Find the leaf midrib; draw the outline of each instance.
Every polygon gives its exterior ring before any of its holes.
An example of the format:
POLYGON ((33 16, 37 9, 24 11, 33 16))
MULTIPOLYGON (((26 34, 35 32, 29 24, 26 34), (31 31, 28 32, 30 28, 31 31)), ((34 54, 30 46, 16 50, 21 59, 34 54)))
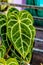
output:
POLYGON ((23 46, 22 37, 21 32, 22 34, 21 27, 21 21, 18 17, 19 29, 20 33, 21 43, 23 54, 24 57, 24 51, 23 46))

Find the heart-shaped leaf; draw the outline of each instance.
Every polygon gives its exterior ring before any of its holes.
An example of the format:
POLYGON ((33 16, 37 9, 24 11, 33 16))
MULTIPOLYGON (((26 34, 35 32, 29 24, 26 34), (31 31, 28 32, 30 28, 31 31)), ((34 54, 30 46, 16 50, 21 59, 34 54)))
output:
MULTIPOLYGON (((8 20, 7 25, 7 33, 8 37, 13 44, 14 47, 23 58, 24 60, 28 54, 29 52, 30 54, 31 47, 31 43, 33 46, 32 41, 32 36, 34 38, 34 35, 32 32, 31 27, 29 27, 30 24, 33 25, 33 19, 30 13, 24 10, 19 12, 16 8, 12 8, 8 10, 7 16, 8 20), (12 12, 11 13, 11 11, 12 11, 12 12), (10 15, 9 16, 9 14, 10 14, 10 15), (33 34, 33 35, 32 35, 32 34, 33 34)), ((33 26, 32 25, 32 27, 33 27, 33 26)))

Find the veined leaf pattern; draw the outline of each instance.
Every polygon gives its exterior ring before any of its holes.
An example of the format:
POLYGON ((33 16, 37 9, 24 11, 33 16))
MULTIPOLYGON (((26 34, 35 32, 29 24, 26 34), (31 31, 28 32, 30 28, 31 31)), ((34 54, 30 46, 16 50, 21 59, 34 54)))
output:
MULTIPOLYGON (((31 42, 30 51, 25 58, 24 61, 29 64, 31 60, 32 56, 33 48, 34 39, 36 32, 35 31, 35 27, 34 26, 30 24, 29 26, 31 30, 32 36, 31 42)), ((14 55, 14 51, 13 49, 13 53, 14 55)), ((16 52, 15 51, 15 53, 16 53, 16 52)))
POLYGON ((6 16, 4 14, 0 14, 0 35, 4 34, 5 33, 5 29, 4 31, 5 28, 4 27, 6 24, 6 16), (3 27, 4 29, 2 29, 3 27))
MULTIPOLYGON (((34 30, 31 30, 31 27, 29 27, 30 24, 33 25, 33 19, 30 13, 24 10, 23 11, 19 11, 15 8, 10 8, 8 11, 7 16, 8 16, 7 29, 7 33, 8 37, 13 44, 14 47, 19 53, 23 58, 24 60, 28 54, 28 52, 29 54, 31 50, 30 46, 31 48, 31 43, 33 46, 32 41, 32 36, 34 39, 34 35, 32 31, 34 30)), ((33 26, 32 25, 32 27, 33 27, 33 26)))
POLYGON ((6 21, 7 19, 5 14, 0 13, 0 35, 2 39, 2 44, 6 47, 7 47, 7 43, 6 34, 6 21))
POLYGON ((31 43, 30 48, 30 53, 28 53, 25 59, 26 62, 29 63, 30 63, 32 57, 33 47, 34 39, 36 32, 35 31, 35 27, 34 26, 30 24, 29 27, 31 31, 32 35, 31 43))
POLYGON ((1 45, 0 48, 0 58, 4 58, 6 51, 6 50, 5 46, 1 45))
POLYGON ((9 58, 7 61, 7 65, 19 65, 16 59, 14 58, 9 58))

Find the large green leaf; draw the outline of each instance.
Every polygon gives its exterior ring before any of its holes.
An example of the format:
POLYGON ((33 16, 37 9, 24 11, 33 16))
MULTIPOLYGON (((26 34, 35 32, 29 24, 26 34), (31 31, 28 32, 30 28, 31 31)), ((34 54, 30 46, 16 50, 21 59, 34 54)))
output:
MULTIPOLYGON (((28 54, 29 52, 30 54, 31 48, 31 44, 33 47, 32 40, 32 36, 34 39, 34 35, 32 31, 30 25, 29 27, 30 24, 33 25, 33 19, 30 13, 24 10, 19 12, 16 8, 10 8, 8 11, 7 16, 8 20, 7 25, 7 33, 8 37, 13 44, 14 47, 23 58, 24 60, 28 54)), ((32 27, 33 27, 33 26, 32 25, 32 27)))
MULTIPOLYGON (((30 63, 32 57, 33 49, 34 38, 36 33, 35 31, 35 27, 34 26, 30 24, 29 26, 31 30, 32 34, 31 44, 30 49, 30 51, 24 60, 26 63, 30 63)), ((11 50, 13 53, 12 52, 12 57, 15 57, 15 53, 16 55, 16 57, 19 58, 21 60, 22 60, 19 55, 18 53, 17 55, 16 51, 11 49, 11 50)))

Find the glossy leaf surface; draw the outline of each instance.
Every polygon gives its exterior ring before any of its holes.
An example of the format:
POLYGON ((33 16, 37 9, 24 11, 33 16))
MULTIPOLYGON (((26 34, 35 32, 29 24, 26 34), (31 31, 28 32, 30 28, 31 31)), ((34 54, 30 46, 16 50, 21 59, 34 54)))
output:
MULTIPOLYGON (((31 50, 31 45, 34 45, 32 44, 32 38, 34 38, 34 35, 33 32, 32 32, 33 30, 31 29, 31 27, 29 26, 30 24, 33 25, 33 19, 30 13, 24 10, 19 12, 16 8, 12 8, 8 10, 8 13, 7 16, 8 16, 8 22, 7 22, 7 35, 8 35, 8 37, 13 44, 14 47, 19 53, 25 59, 29 52, 30 53, 31 50)), ((33 26, 32 26, 33 27, 33 26)), ((34 31, 35 31, 35 30, 34 31)), ((35 33, 35 32, 34 33, 35 33)))

